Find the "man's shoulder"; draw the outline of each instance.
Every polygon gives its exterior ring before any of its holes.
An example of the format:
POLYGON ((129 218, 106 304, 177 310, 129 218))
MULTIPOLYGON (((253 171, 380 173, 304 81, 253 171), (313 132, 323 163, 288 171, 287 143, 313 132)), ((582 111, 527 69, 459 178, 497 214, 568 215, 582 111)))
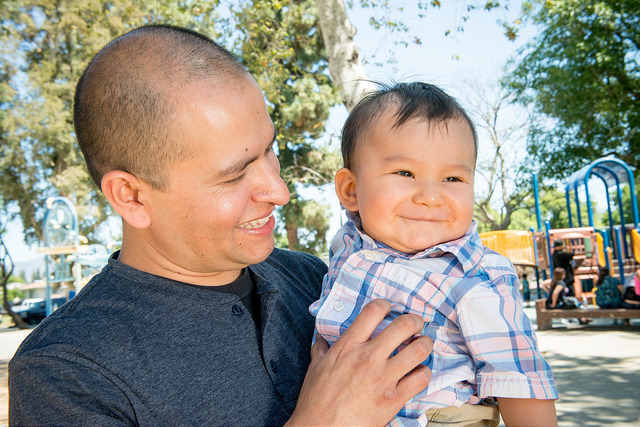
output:
POLYGON ((305 287, 311 284, 314 290, 319 290, 322 279, 327 271, 327 265, 320 259, 312 255, 305 253, 283 249, 276 248, 266 260, 251 267, 254 271, 267 280, 280 282, 285 281, 288 283, 297 283, 305 287))
MULTIPOLYGON (((132 328, 152 310, 161 310, 162 306, 158 302, 162 296, 160 292, 151 292, 152 286, 143 287, 133 279, 128 279, 120 274, 111 266, 107 266, 87 283, 80 292, 46 318, 42 322, 23 342, 15 356, 34 355, 45 355, 53 357, 83 358, 85 354, 106 354, 113 350, 122 349, 123 337, 130 335, 132 328)), ((167 301, 164 306, 165 310, 171 301, 167 301)))

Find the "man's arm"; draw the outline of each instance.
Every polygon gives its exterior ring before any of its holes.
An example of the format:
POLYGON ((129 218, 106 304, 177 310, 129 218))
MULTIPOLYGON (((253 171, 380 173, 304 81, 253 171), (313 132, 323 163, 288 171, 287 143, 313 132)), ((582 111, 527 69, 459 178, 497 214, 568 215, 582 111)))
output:
POLYGON ((520 427, 553 427, 558 425, 555 404, 555 400, 529 399, 505 398, 498 398, 498 405, 503 421, 507 427, 515 426, 520 427))
POLYGON ((422 331, 424 321, 417 315, 404 315, 397 318, 375 338, 370 338, 376 327, 390 312, 390 303, 383 300, 375 300, 366 305, 347 331, 330 348, 320 337, 312 349, 312 359, 294 412, 286 426, 382 426, 389 422, 408 400, 427 386, 431 377, 430 369, 421 364, 432 351, 432 341, 427 337, 418 337, 394 357, 389 356, 401 344, 422 331))

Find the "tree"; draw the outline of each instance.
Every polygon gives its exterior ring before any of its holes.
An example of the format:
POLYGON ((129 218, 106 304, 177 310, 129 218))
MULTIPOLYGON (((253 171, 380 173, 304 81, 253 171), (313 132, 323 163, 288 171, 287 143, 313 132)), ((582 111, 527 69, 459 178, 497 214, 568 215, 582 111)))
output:
MULTIPOLYGON (((566 199, 564 193, 551 186, 540 186, 539 193, 541 210, 541 217, 542 221, 550 221, 551 228, 555 229, 568 227, 568 214, 566 204, 566 199)), ((523 207, 512 214, 512 229, 521 230, 528 230, 531 228, 537 229, 537 225, 535 205, 535 201, 532 196, 523 202, 523 207)), ((544 224, 541 224, 541 229, 544 230, 544 224)))
POLYGON ((538 161, 542 176, 562 178, 593 160, 613 153, 635 168, 640 166, 640 11, 637 0, 561 0, 547 1, 537 0, 528 15, 543 31, 521 53, 515 64, 515 70, 509 83, 523 103, 533 104, 536 114, 529 136, 528 152, 538 161))
POLYGON ((21 271, 18 275, 18 276, 13 275, 10 277, 9 278, 9 282, 14 283, 22 283, 22 284, 26 283, 26 273, 23 271, 21 271))
POLYGON ((356 31, 348 17, 343 0, 317 0, 319 21, 326 49, 330 72, 333 82, 339 89, 342 101, 349 112, 354 107, 358 98, 368 91, 374 88, 368 79, 361 62, 359 50, 354 40, 356 31))
MULTIPOLYGON (((349 20, 344 0, 316 0, 318 8, 320 26, 326 47, 332 81, 339 89, 342 101, 349 112, 360 97, 368 91, 375 88, 368 78, 362 64, 360 52, 354 40, 356 29, 349 20)), ((394 5, 388 1, 380 1, 360 0, 360 5, 365 8, 378 9, 382 11, 381 17, 371 17, 369 23, 377 29, 381 28, 405 35, 409 34, 409 28, 401 22, 405 9, 403 5, 394 5)), ((449 36, 453 33, 463 31, 465 22, 470 18, 470 14, 478 10, 490 11, 499 8, 509 9, 509 0, 501 2, 493 0, 464 0, 459 6, 465 11, 460 17, 461 22, 454 31, 448 29, 444 35, 449 36)), ((419 17, 424 17, 426 12, 430 8, 440 8, 443 4, 438 0, 419 0, 417 4, 419 12, 419 17)), ((517 38, 517 28, 509 22, 498 20, 505 30, 505 36, 511 40, 517 38)), ((396 43, 407 46, 408 42, 403 38, 396 43)), ((421 40, 411 37, 413 43, 422 44, 421 40)), ((352 0, 346 4, 352 6, 352 0)))
POLYGON ((4 309, 12 318, 16 325, 21 329, 26 329, 30 327, 27 324, 20 316, 13 312, 12 308, 9 302, 9 298, 8 294, 7 285, 12 275, 14 268, 13 260, 6 246, 3 238, 5 231, 2 224, 0 224, 0 287, 2 291, 2 296, 3 300, 2 304, 4 309))
POLYGON ((34 281, 44 279, 43 274, 40 269, 39 267, 32 272, 30 280, 33 282, 34 281))
POLYGON ((480 227, 483 231, 509 229, 513 213, 522 208, 527 200, 533 197, 531 186, 531 175, 523 167, 527 160, 517 156, 518 152, 517 147, 520 140, 524 138, 528 120, 526 113, 522 108, 514 112, 513 97, 497 82, 492 85, 469 82, 467 92, 470 110, 475 119, 481 141, 485 140, 482 136, 488 136, 488 146, 480 147, 476 175, 479 179, 476 185, 475 213, 480 227), (512 117, 506 117, 510 112, 512 117))

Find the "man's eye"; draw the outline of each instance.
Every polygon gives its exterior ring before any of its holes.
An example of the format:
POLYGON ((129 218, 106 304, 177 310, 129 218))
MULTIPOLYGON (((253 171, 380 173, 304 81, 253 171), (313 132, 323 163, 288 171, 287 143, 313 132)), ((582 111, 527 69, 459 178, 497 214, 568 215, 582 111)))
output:
POLYGON ((240 181, 244 178, 245 174, 244 173, 232 179, 226 181, 223 183, 229 185, 234 184, 240 181))
POLYGON ((413 177, 413 174, 411 172, 407 171, 398 171, 394 173, 396 174, 405 177, 413 177))

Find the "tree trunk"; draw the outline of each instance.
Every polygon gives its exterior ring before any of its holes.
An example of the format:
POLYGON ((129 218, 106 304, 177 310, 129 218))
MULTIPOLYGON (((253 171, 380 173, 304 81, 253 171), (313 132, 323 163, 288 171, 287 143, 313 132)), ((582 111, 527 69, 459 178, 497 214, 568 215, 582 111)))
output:
POLYGON ((5 301, 3 301, 3 307, 7 313, 8 314, 9 314, 19 329, 29 329, 30 327, 22 318, 11 310, 11 307, 6 300, 6 291, 7 293, 6 285, 4 285, 3 288, 4 293, 5 297, 4 296, 5 301))
POLYGON ((3 306, 5 310, 12 318, 17 326, 21 329, 26 329, 30 327, 22 318, 12 311, 11 307, 8 301, 7 286, 14 269, 14 264, 11 256, 5 244, 2 234, 0 234, 0 283, 3 293, 3 306))
POLYGON ((294 224, 286 224, 286 227, 285 225, 288 241, 288 248, 291 250, 297 250, 298 246, 299 246, 298 231, 297 226, 294 224))
POLYGON ((348 111, 351 111, 359 99, 367 92, 375 89, 375 84, 369 80, 362 66, 359 55, 359 51, 353 39, 356 32, 347 15, 344 0, 316 0, 318 10, 319 20, 329 64, 329 69, 333 83, 339 88, 341 98, 348 111))

